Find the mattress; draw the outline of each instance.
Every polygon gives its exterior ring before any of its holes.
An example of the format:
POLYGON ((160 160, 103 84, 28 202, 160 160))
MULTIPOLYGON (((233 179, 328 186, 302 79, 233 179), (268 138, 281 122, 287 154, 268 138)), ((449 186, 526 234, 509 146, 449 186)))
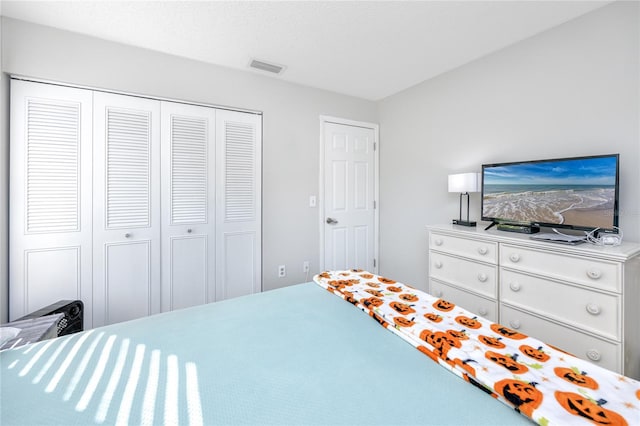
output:
POLYGON ((494 425, 532 424, 528 419, 440 366, 352 306, 314 283, 306 283, 273 291, 157 315, 0 352, 0 421, 1 425, 24 424, 57 424, 76 425, 99 424, 269 424, 494 425))

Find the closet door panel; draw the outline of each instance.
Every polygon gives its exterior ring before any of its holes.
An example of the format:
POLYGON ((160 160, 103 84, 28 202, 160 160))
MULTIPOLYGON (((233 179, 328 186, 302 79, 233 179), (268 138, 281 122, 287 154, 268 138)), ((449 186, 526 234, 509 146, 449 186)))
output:
POLYGON ((92 139, 92 91, 17 80, 11 81, 10 236, 10 266, 9 319, 13 320, 62 299, 83 300, 85 307, 85 327, 91 328, 91 305, 92 297, 91 276, 92 178, 91 173, 92 139))
POLYGON ((166 102, 162 102, 162 288, 162 310, 167 311, 211 302, 215 300, 215 123, 216 110, 212 108, 166 102))
POLYGON ((106 302, 105 310, 106 314, 105 320, 107 324, 125 321, 149 315, 157 311, 153 305, 153 294, 158 291, 153 289, 152 256, 152 240, 139 240, 125 243, 105 243, 105 262, 104 275, 106 302))
POLYGON ((141 98, 96 92, 94 96, 94 262, 94 325, 104 325, 160 312, 160 102, 141 98))
POLYGON ((216 192, 216 246, 217 300, 249 294, 261 291, 261 116, 254 114, 220 110, 217 114, 216 135, 217 167, 216 192))

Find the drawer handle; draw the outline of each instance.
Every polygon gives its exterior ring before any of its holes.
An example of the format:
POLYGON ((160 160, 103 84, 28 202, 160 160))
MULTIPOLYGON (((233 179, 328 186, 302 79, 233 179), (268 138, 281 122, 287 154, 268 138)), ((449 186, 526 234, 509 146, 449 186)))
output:
POLYGON ((593 268, 595 269, 589 269, 587 272, 587 276, 592 279, 596 280, 600 278, 602 276, 602 272, 600 270, 593 268))
POLYGON ((487 315, 488 312, 486 308, 482 307, 480 307, 478 311, 480 315, 484 316, 487 315))
POLYGON ((509 255, 509 259, 513 262, 515 263, 519 262, 520 258, 520 255, 516 253, 513 253, 509 255))
POLYGON ((601 355, 599 351, 595 349, 589 349, 591 350, 587 350, 586 354, 587 358, 588 358, 593 361, 598 361, 601 359, 601 355))
POLYGON ((435 261, 434 264, 434 266, 438 269, 442 268, 443 264, 442 261, 435 261))
POLYGON ((441 246, 443 244, 443 240, 441 239, 435 239, 434 242, 436 246, 441 246))
POLYGON ((486 255, 488 252, 488 248, 486 247, 479 247, 477 250, 480 255, 486 255))
POLYGON ((515 292, 516 292, 520 291, 521 287, 521 285, 517 282, 511 282, 509 285, 510 289, 515 292))
POLYGON ((486 274, 482 273, 479 273, 477 277, 478 281, 483 282, 483 283, 487 281, 488 280, 488 276, 486 274))
POLYGON ((521 325, 520 321, 516 320, 510 320, 509 323, 510 327, 517 330, 518 329, 522 326, 521 325))
POLYGON ((192 233, 192 229, 190 228, 188 228, 187 231, 187 233, 192 233))
POLYGON ((599 315, 601 312, 601 310, 599 306, 593 303, 588 303, 586 306, 586 310, 589 314, 594 315, 599 315))
POLYGON ((125 233, 124 236, 126 238, 131 238, 132 234, 130 233, 125 233))

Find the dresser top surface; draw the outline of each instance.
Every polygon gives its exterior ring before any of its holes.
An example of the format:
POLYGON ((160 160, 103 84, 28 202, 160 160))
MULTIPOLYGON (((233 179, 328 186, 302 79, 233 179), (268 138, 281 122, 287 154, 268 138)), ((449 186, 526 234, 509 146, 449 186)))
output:
POLYGON ((494 228, 485 230, 483 225, 476 227, 467 227, 449 224, 442 224, 438 225, 427 225, 428 231, 435 231, 468 238, 475 238, 509 244, 510 243, 545 250, 576 254, 588 255, 617 260, 626 260, 640 255, 640 243, 624 241, 620 245, 614 246, 609 245, 603 246, 587 243, 576 245, 572 245, 560 243, 535 240, 531 239, 529 234, 522 234, 513 232, 501 231, 494 228))

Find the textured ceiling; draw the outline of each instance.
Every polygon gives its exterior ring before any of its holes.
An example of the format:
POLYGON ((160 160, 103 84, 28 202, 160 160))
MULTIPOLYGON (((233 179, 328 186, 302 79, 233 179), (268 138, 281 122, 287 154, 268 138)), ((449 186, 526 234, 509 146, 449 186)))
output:
POLYGON ((379 100, 480 57, 558 25, 604 5, 609 1, 335 1, 276 2, 236 1, 86 1, 2 1, 1 14, 6 16, 232 68, 262 73, 248 68, 251 57, 285 65, 287 70, 274 78, 372 100, 379 100))

